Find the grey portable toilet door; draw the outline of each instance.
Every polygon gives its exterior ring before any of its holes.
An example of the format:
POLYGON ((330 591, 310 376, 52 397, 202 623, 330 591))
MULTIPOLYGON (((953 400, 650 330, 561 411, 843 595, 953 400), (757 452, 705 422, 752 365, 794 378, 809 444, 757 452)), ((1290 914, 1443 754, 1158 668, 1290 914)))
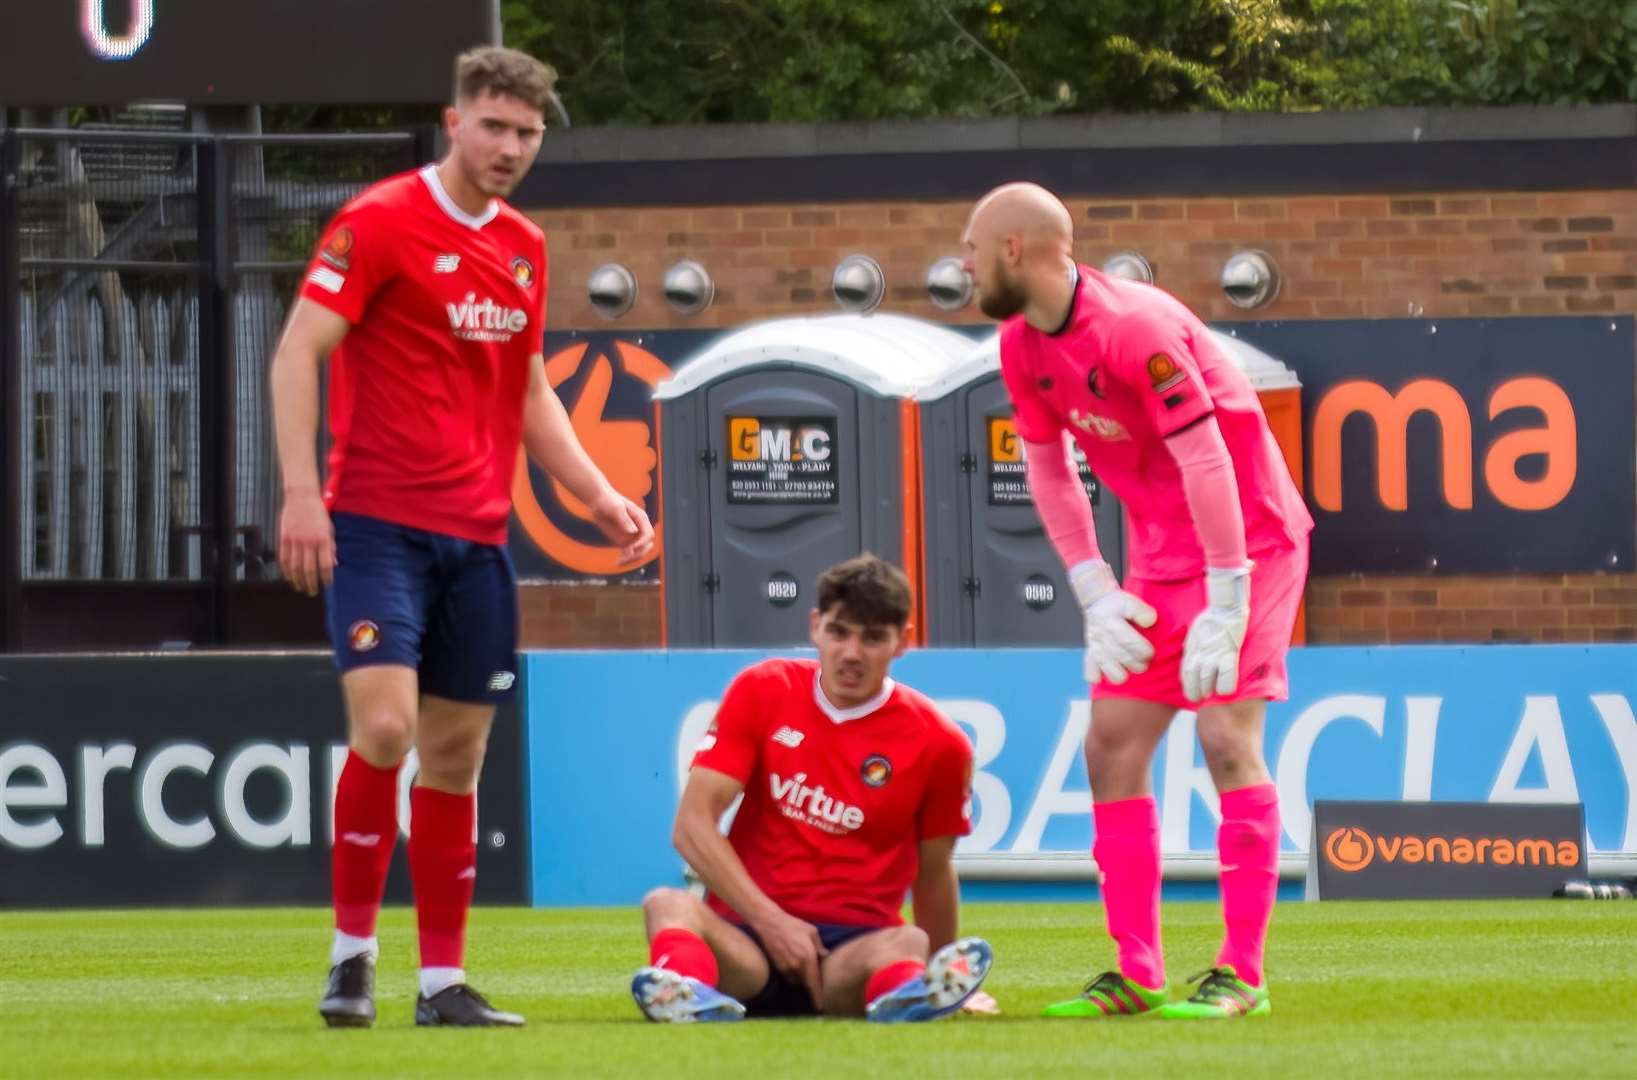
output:
POLYGON ((771 646, 807 643, 815 579, 825 568, 860 553, 862 536, 857 388, 849 383, 794 367, 755 371, 723 379, 709 387, 705 421, 716 466, 711 471, 709 539, 713 640, 716 645, 771 646))
MULTIPOLYGON (((1012 423, 1012 405, 999 375, 974 382, 965 393, 966 444, 974 466, 968 474, 971 555, 967 592, 973 611, 974 645, 1072 645, 1082 642, 1082 616, 1067 583, 1063 566, 1043 529, 1026 486, 1022 443, 1012 423)), ((1120 567, 1120 528, 1117 511, 1105 504, 1106 495, 1082 464, 1081 477, 1096 493, 1093 502, 1099 543, 1106 559, 1120 567)))

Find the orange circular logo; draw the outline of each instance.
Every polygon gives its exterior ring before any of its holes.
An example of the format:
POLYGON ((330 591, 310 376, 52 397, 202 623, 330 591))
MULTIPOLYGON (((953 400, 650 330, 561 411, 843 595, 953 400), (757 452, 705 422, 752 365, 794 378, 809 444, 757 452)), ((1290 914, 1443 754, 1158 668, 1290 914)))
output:
MULTIPOLYGON (((656 485, 657 442, 653 425, 646 420, 608 419, 604 414, 614 378, 636 379, 650 389, 671 375, 669 367, 651 352, 628 342, 617 341, 605 352, 592 352, 587 342, 576 343, 552 355, 544 364, 548 383, 555 391, 590 362, 590 369, 574 401, 563 401, 582 446, 620 494, 641 505, 656 485)), ((589 524, 592 512, 554 479, 549 483, 555 505, 549 514, 534 491, 525 454, 519 454, 513 485, 513 510, 523 531, 544 555, 565 567, 587 575, 607 576, 630 573, 658 559, 663 543, 662 524, 655 513, 653 550, 643 559, 630 565, 621 563, 619 549, 603 540, 592 544, 575 538, 565 527, 570 520, 589 524)))
POLYGON ((883 787, 889 780, 892 773, 892 767, 889 759, 882 755, 875 754, 866 758, 862 764, 860 772, 865 783, 873 787, 883 787))
POLYGON ((349 227, 343 226, 331 234, 324 250, 332 256, 338 258, 343 258, 350 253, 354 245, 354 237, 349 227))
POLYGON ((1351 827, 1342 827, 1331 831, 1325 842, 1325 856, 1332 866, 1346 873, 1358 872, 1368 866, 1373 860, 1375 852, 1374 840, 1364 830, 1351 827))
POLYGON ((350 646, 355 652, 366 652, 372 650, 379 644, 380 638, 379 627, 375 622, 368 620, 359 620, 350 626, 348 635, 350 646))

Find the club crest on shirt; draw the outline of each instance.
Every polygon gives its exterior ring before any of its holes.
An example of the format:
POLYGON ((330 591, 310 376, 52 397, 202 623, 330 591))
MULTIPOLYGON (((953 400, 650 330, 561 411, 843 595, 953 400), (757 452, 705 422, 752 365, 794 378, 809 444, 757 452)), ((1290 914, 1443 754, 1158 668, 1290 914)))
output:
POLYGON ((370 620, 359 620, 352 624, 348 632, 348 639, 351 649, 356 652, 365 652, 373 650, 380 642, 380 632, 378 624, 370 620))
POLYGON ((879 788, 885 786, 892 776, 892 766, 890 760, 879 754, 874 754, 866 758, 861 765, 860 774, 865 783, 870 786, 879 788))
POLYGON ((1100 367, 1094 365, 1087 373, 1087 388, 1092 395, 1101 400, 1106 400, 1106 393, 1103 387, 1102 375, 1100 367))
POLYGON ((349 226, 341 226, 332 233, 320 252, 320 259, 344 272, 350 268, 349 255, 355 244, 354 236, 349 226))
POLYGON ((1180 384, 1186 378, 1185 374, 1170 357, 1162 353, 1156 353, 1147 360, 1147 370, 1153 390, 1157 393, 1163 393, 1180 384))
POLYGON ((530 261, 521 256, 517 256, 512 261, 510 265, 511 272, 515 282, 520 288, 528 288, 534 283, 535 270, 530 261))

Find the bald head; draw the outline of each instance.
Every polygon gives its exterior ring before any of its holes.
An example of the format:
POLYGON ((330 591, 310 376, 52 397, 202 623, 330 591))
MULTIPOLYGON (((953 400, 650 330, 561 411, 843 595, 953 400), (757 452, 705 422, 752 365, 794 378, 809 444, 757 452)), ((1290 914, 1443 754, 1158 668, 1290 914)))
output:
POLYGON ((968 237, 981 233, 989 237, 1019 235, 1027 242, 1034 241, 1072 245, 1073 223, 1069 211, 1055 195, 1038 184, 1017 182, 1000 186, 990 191, 976 203, 970 215, 967 230, 968 237))
POLYGON ((962 239, 967 251, 966 267, 973 280, 981 310, 994 319, 1008 319, 1030 304, 1037 280, 1062 280, 1064 268, 1072 265, 1073 218, 1056 195, 1036 184, 1016 181, 993 189, 974 204, 962 239))

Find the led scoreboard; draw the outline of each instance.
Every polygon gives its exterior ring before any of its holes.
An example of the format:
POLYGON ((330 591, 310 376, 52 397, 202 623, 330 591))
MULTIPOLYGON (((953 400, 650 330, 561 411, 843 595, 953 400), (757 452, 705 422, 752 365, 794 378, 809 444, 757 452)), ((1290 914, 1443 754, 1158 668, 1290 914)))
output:
POLYGON ((449 98, 453 58, 464 49, 499 40, 498 0, 0 0, 0 106, 116 105, 148 101, 177 101, 191 104, 436 103, 449 98))

